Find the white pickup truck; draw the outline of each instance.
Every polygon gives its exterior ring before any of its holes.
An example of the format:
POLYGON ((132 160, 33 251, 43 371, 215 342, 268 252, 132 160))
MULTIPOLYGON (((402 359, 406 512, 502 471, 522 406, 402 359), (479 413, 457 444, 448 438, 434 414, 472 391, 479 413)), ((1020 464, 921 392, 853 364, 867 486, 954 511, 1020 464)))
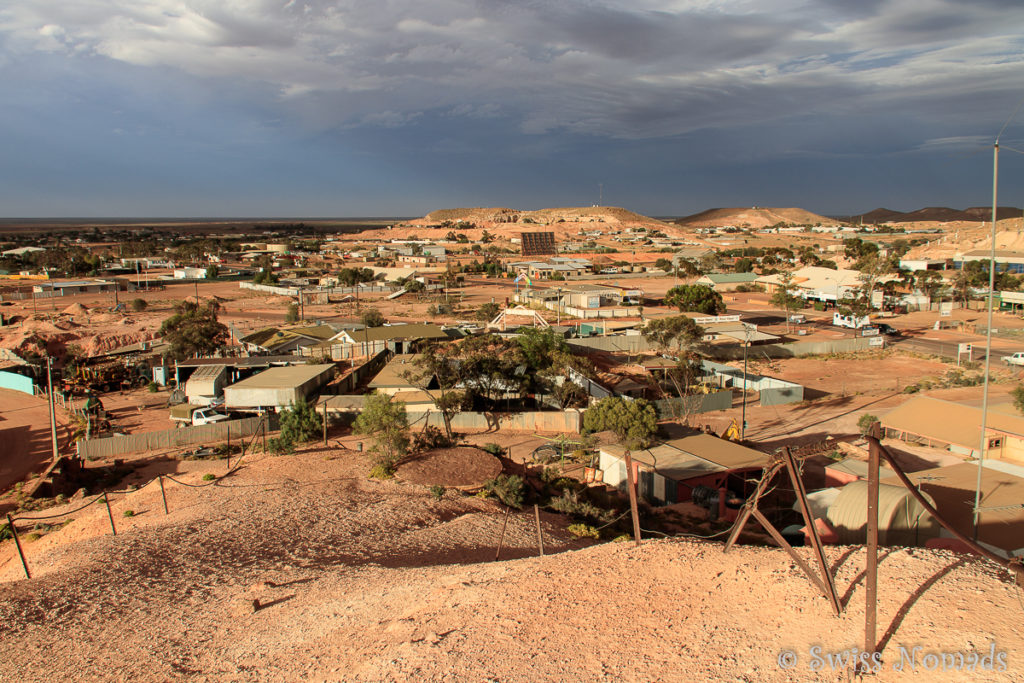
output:
POLYGON ((1024 366, 1024 352, 1017 352, 1011 355, 1003 357, 1003 362, 1007 364, 1007 365, 1024 366))
POLYGON ((229 415, 218 411, 216 407, 210 406, 197 406, 186 404, 182 404, 171 408, 171 419, 176 422, 178 427, 191 425, 195 426, 213 423, 230 419, 229 415))

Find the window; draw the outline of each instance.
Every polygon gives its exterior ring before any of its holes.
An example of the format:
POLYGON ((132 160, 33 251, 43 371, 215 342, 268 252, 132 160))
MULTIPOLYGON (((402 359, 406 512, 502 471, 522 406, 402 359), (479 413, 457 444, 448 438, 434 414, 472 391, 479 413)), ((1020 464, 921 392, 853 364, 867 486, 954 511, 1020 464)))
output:
POLYGON ((991 449, 1002 448, 1002 437, 997 437, 995 438, 990 438, 988 441, 988 448, 991 449))

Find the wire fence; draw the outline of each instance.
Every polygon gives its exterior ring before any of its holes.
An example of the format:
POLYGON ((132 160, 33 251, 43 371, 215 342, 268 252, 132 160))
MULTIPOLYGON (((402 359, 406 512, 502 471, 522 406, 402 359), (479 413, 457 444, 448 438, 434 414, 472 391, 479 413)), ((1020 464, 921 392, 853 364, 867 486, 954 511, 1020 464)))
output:
MULTIPOLYGON (((110 497, 135 493, 144 489, 151 484, 157 483, 160 489, 162 504, 165 516, 169 513, 164 479, 188 488, 203 488, 217 484, 241 469, 244 460, 260 435, 264 440, 264 452, 266 452, 266 431, 268 420, 265 414, 260 421, 261 428, 255 430, 247 445, 242 438, 242 451, 232 467, 231 454, 227 456, 228 471, 219 476, 208 474, 204 475, 204 483, 196 484, 182 481, 167 474, 161 474, 139 487, 121 490, 105 491, 96 495, 89 501, 76 508, 49 515, 30 515, 20 514, 16 516, 10 513, 6 515, 7 521, 5 526, 0 528, 0 532, 5 530, 13 538, 26 578, 32 578, 17 527, 17 522, 29 522, 36 524, 49 520, 65 518, 101 502, 105 505, 111 529, 111 534, 116 536, 117 532, 110 504, 110 497)), ((0 539, 5 534, 0 533, 0 539)))

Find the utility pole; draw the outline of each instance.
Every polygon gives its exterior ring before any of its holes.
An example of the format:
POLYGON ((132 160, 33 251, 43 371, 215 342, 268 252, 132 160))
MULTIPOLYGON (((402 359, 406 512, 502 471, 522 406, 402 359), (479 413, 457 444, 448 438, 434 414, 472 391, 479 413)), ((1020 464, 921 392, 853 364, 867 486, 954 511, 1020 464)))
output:
POLYGON ((743 382, 742 392, 743 393, 740 433, 740 439, 742 442, 745 438, 746 419, 747 387, 747 363, 748 349, 750 341, 750 328, 744 325, 745 330, 744 349, 743 382))
POLYGON ((49 413, 51 436, 53 461, 56 462, 59 457, 57 439, 55 412, 55 404, 53 392, 52 377, 52 358, 47 355, 47 374, 48 396, 49 413))

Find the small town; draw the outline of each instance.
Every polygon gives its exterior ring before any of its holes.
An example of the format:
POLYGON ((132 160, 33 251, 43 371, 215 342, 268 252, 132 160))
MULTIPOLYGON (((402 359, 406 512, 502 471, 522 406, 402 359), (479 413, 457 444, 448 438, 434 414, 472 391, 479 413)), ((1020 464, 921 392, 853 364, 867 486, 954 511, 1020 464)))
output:
POLYGON ((1018 682, 1024 680, 1024 141, 1024 4, 897 0, 878 3, 572 0, 560 3, 147 0, 82 3, 29 0, 0 8, 0 131, 0 681, 554 683, 569 681, 688 683, 1018 682))

